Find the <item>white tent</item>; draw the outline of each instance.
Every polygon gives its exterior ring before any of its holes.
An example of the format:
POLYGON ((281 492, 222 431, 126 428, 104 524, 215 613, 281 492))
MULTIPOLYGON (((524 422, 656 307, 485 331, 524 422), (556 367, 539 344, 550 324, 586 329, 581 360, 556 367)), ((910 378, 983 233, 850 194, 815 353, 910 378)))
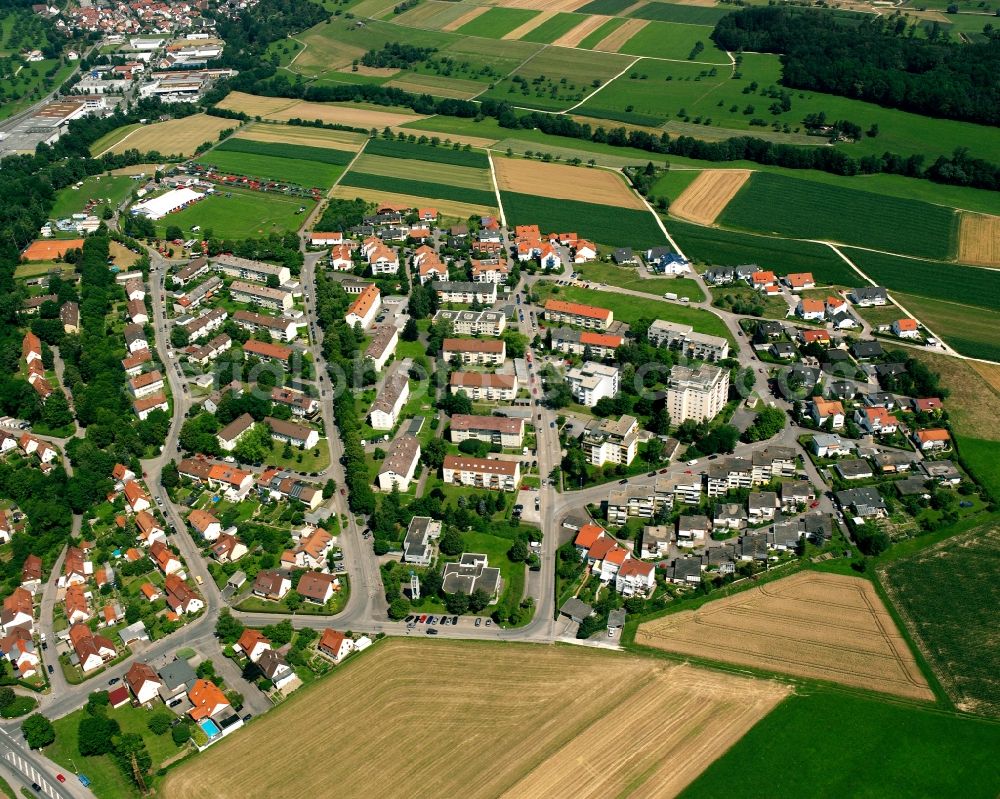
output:
POLYGON ((137 204, 132 209, 132 213, 146 216, 152 220, 158 220, 169 214, 203 198, 204 194, 192 190, 188 188, 178 188, 164 194, 137 204))

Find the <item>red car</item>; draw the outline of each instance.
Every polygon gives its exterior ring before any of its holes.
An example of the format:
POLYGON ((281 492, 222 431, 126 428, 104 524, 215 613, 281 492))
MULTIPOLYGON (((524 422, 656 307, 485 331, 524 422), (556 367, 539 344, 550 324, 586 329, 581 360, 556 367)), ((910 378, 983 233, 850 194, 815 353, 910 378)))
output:
POLYGON ((346 495, 346 490, 343 488, 341 488, 340 491, 341 495, 346 495))
POLYGON ((64 775, 60 773, 56 774, 56 779, 61 783, 65 783, 66 779, 64 775))
POLYGON ((819 500, 815 500, 810 504, 810 508, 817 508, 820 504, 819 500))

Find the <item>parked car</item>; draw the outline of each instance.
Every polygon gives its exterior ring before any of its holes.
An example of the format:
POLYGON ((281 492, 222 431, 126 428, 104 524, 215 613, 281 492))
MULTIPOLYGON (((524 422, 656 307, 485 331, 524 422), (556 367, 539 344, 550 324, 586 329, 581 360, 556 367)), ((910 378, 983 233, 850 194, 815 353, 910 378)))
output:
POLYGON ((243 716, 243 721, 245 722, 249 721, 252 717, 252 713, 248 713, 243 716))
POLYGON ((457 625, 459 622, 459 618, 456 614, 456 616, 453 616, 451 622, 453 625, 457 625))
POLYGON ((66 779, 64 775, 60 773, 59 772, 56 776, 57 781, 61 783, 65 783, 66 779))
POLYGON ((481 626, 482 622, 482 618, 480 617, 478 618, 477 618, 475 622, 475 626, 477 627, 481 626))
POLYGON ((52 665, 48 665, 47 668, 49 674, 51 674, 55 671, 54 670, 52 665))
POLYGON ((108 681, 108 685, 114 685, 120 682, 120 678, 114 677, 116 678, 112 678, 108 681))
POLYGON ((439 631, 437 629, 433 628, 429 628, 426 630, 426 634, 431 635, 437 635, 439 631))
POLYGON ((404 622, 408 624, 414 620, 415 616, 413 615, 409 615, 405 617, 404 622))
POLYGON ((485 623, 487 627, 492 625, 492 620, 491 618, 487 618, 485 623))

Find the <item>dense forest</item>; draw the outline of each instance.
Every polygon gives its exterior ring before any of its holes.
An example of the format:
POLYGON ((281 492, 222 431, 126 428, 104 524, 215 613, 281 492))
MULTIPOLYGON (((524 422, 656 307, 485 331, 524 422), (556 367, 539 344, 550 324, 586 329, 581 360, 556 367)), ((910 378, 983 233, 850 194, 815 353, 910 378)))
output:
POLYGON ((782 6, 746 7, 719 20, 711 37, 725 50, 781 53, 784 86, 823 92, 854 98, 925 115, 996 125, 1000 119, 1000 37, 992 36, 986 42, 970 44, 915 38, 903 15, 854 18, 782 6))

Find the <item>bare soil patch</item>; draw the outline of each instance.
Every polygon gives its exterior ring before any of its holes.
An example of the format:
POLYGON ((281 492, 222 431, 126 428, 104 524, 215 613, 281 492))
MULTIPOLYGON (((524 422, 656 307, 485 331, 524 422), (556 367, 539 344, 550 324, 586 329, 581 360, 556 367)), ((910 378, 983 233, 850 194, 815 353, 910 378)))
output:
POLYGON ((236 111, 241 111, 251 116, 267 117, 298 102, 284 98, 258 96, 242 92, 232 92, 216 105, 221 108, 236 111))
POLYGON ((605 796, 614 785, 614 795, 673 796, 789 692, 787 687, 772 681, 746 678, 591 649, 466 642, 395 640, 386 641, 314 686, 299 691, 283 705, 169 774, 161 790, 168 799, 243 799, 252 784, 252 795, 283 799, 331 796, 331 768, 335 768, 337 797, 414 796, 489 799, 499 796, 605 796), (343 716, 345 703, 350 703, 349 725, 330 721, 343 716), (595 777, 601 785, 577 786, 595 777), (595 763, 596 751, 610 752, 595 763))
POLYGON ((498 185, 501 190, 548 197, 555 199, 567 199, 630 209, 645 210, 644 205, 626 184, 621 176, 606 170, 511 158, 497 158, 494 162, 498 185))
POLYGON ((958 260, 962 262, 993 267, 1000 267, 1000 216, 977 214, 965 212, 961 214, 958 260))
MULTIPOLYGON (((630 39, 648 24, 648 20, 636 19, 628 19, 627 21, 595 45, 592 49, 608 52, 618 52, 621 47, 630 39)), ((622 13, 627 13, 627 9, 622 13)))
POLYGON ((587 36, 612 18, 604 15, 592 15, 587 17, 575 27, 554 41, 552 46, 565 47, 577 47, 587 36))
POLYGON ((708 603, 696 610, 677 613, 640 625, 636 635, 636 643, 677 653, 748 666, 929 701, 934 697, 906 644, 870 582, 860 578, 813 572, 804 572, 708 603))
POLYGON ((670 213, 678 218, 705 225, 711 225, 752 174, 750 170, 705 170, 694 180, 670 206, 670 213))

